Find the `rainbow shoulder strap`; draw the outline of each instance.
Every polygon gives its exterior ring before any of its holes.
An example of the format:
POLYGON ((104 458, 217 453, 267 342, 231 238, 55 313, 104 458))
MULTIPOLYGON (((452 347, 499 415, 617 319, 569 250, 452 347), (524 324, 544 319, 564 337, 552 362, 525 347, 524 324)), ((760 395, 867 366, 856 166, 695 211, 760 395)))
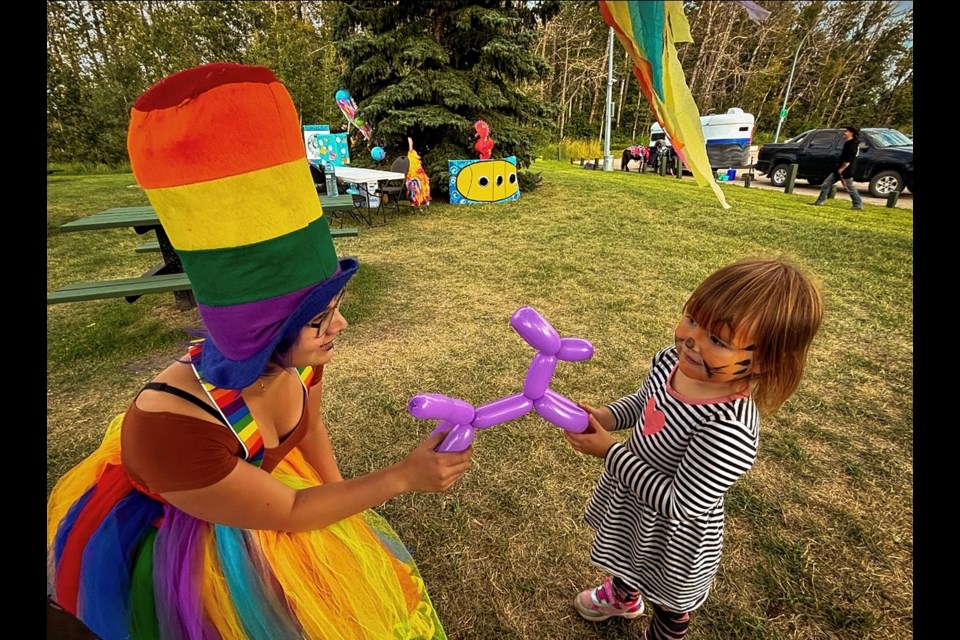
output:
MULTIPOLYGON (((258 467, 262 465, 265 450, 259 429, 239 390, 224 389, 215 386, 204 379, 201 367, 201 358, 203 339, 193 340, 188 349, 192 367, 198 380, 208 396, 214 403, 240 443, 243 450, 243 456, 246 461, 258 467)), ((308 366, 296 369, 305 389, 312 376, 313 368, 308 366)))

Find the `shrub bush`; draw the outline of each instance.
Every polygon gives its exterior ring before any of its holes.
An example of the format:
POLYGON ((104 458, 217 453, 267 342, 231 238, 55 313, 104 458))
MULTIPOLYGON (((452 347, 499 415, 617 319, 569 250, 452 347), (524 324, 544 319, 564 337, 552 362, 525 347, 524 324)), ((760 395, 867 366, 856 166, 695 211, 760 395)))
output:
POLYGON ((519 186, 521 194, 528 193, 534 191, 542 184, 543 180, 542 173, 529 170, 520 170, 518 173, 519 186))
MULTIPOLYGON (((555 142, 538 148, 538 155, 547 159, 564 160, 585 158, 586 159, 603 158, 602 144, 597 139, 563 139, 559 143, 555 142)), ((611 151, 616 157, 620 154, 612 150, 616 147, 611 146, 611 151)))

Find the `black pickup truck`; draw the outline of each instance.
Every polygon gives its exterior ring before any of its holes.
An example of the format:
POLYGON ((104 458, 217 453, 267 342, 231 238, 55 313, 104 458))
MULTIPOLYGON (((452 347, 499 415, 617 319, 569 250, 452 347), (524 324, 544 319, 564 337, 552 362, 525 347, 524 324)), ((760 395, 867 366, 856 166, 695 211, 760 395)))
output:
MULTIPOLYGON (((837 166, 844 141, 842 129, 811 129, 781 144, 764 144, 759 148, 756 165, 757 170, 768 177, 773 185, 779 187, 786 184, 790 164, 798 164, 797 177, 806 180, 813 185, 820 185, 837 166)), ((865 128, 861 130, 860 151, 853 168, 853 179, 857 182, 868 182, 871 196, 883 198, 895 191, 902 191, 905 186, 913 194, 913 145, 911 140, 895 129, 881 128, 865 128)))

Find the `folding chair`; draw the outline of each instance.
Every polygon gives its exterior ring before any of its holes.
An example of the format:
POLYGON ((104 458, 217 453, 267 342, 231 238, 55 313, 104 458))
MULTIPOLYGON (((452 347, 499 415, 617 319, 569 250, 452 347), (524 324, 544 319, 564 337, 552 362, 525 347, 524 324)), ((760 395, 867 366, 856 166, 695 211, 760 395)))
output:
POLYGON ((346 183, 338 178, 338 187, 340 192, 349 194, 352 198, 353 208, 346 211, 350 216, 359 223, 363 223, 369 226, 373 226, 372 216, 369 210, 367 188, 365 184, 346 183))
POLYGON ((313 181, 318 194, 319 195, 323 195, 327 193, 326 182, 326 173, 324 167, 308 163, 313 181))
POLYGON ((389 171, 393 172, 402 173, 404 177, 397 179, 386 180, 379 184, 374 194, 379 198, 377 213, 383 215, 383 222, 385 225, 387 221, 386 214, 386 207, 392 208, 395 212, 399 213, 400 203, 407 196, 406 183, 406 175, 409 168, 409 160, 405 155, 397 158, 393 162, 389 171))

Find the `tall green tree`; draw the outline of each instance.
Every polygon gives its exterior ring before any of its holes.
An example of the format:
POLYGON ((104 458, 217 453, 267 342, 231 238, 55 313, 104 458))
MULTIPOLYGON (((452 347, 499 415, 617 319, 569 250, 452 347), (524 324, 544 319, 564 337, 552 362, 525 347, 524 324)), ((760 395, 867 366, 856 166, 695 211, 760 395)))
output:
POLYGON ((141 20, 136 3, 97 2, 50 2, 47 7, 48 25, 48 131, 54 134, 48 138, 48 156, 55 161, 82 161, 112 164, 122 162, 126 156, 125 134, 130 105, 135 97, 141 76, 140 51, 141 20))
POLYGON ((340 119, 340 112, 334 97, 343 68, 332 42, 333 19, 337 9, 336 2, 310 2, 296 0, 281 2, 255 2, 248 16, 249 32, 242 62, 269 67, 288 89, 304 124, 325 124, 340 119))
POLYGON ((333 98, 342 67, 331 41, 332 15, 336 10, 336 2, 315 3, 304 0, 183 1, 163 0, 52 0, 47 3, 47 96, 48 160, 55 162, 93 162, 114 165, 126 163, 126 134, 131 104, 152 84, 171 73, 208 62, 233 62, 270 67, 287 87, 306 123, 327 122, 340 115, 333 98))
MULTIPOLYGON (((486 120, 495 141, 494 156, 515 155, 521 168, 528 167, 533 160, 538 128, 552 127, 550 106, 541 96, 539 83, 547 76, 548 66, 537 52, 538 28, 560 9, 556 0, 529 2, 518 0, 438 0, 428 3, 374 0, 343 0, 334 27, 335 43, 347 69, 341 86, 349 91, 373 130, 373 140, 394 156, 406 153, 408 135, 421 156, 435 195, 447 194, 448 159, 475 157, 474 122, 486 120)), ((525 172, 520 171, 522 189, 525 172)), ((359 159, 366 154, 353 153, 359 159)))

